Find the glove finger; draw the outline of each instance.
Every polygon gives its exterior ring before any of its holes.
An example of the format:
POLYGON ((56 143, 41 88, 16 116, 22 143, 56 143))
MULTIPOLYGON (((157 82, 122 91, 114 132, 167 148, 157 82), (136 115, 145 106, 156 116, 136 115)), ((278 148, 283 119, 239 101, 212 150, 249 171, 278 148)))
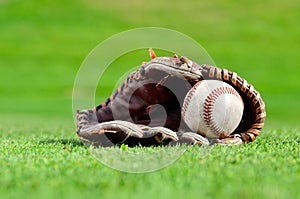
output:
POLYGON ((178 139, 177 134, 173 131, 167 128, 163 127, 154 127, 150 129, 151 133, 155 135, 155 137, 158 141, 162 143, 166 141, 178 141, 178 139))
POLYGON ((114 144, 119 144, 123 143, 130 137, 141 137, 143 136, 142 129, 138 126, 132 123, 124 121, 114 120, 116 121, 113 121, 105 122, 93 125, 86 125, 84 126, 79 129, 78 135, 83 142, 91 144, 95 146, 111 146, 114 144))
POLYGON ((87 125, 82 127, 77 133, 78 136, 81 141, 86 144, 96 146, 106 146, 104 147, 113 146, 114 144, 111 140, 107 139, 109 138, 105 135, 104 130, 105 129, 99 128, 99 124, 95 124, 97 125, 87 125))
POLYGON ((237 137, 229 137, 231 138, 218 139, 214 141, 214 144, 218 144, 230 146, 231 145, 239 145, 243 144, 243 142, 241 138, 237 137))
POLYGON ((210 144, 208 139, 198 134, 191 132, 185 132, 187 133, 183 133, 179 140, 179 143, 183 143, 189 145, 193 145, 195 144, 204 146, 208 146, 210 144))
POLYGON ((98 124, 97 118, 95 113, 91 110, 86 109, 86 110, 79 111, 78 109, 76 112, 76 119, 77 131, 78 133, 83 126, 94 124, 92 125, 98 124))
POLYGON ((167 128, 163 127, 151 127, 143 125, 139 125, 139 126, 143 131, 143 136, 142 138, 130 137, 125 143, 129 145, 130 146, 134 146, 138 145, 145 146, 151 146, 166 145, 173 141, 178 141, 178 139, 177 134, 173 131, 167 128))

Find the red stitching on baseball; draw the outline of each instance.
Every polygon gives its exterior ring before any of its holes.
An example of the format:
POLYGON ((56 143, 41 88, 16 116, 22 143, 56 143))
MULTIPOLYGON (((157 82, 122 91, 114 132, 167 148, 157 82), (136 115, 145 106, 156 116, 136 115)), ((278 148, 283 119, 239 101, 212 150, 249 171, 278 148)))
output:
POLYGON ((190 104, 191 99, 195 92, 202 82, 201 80, 200 82, 196 83, 193 87, 188 93, 184 101, 184 103, 182 107, 182 117, 185 117, 186 109, 187 111, 188 104, 190 104))
POLYGON ((215 89, 206 97, 204 105, 204 120, 207 127, 215 133, 217 133, 217 135, 220 135, 225 133, 224 130, 220 129, 214 119, 212 115, 213 113, 213 108, 214 104, 218 97, 222 95, 223 94, 230 94, 234 95, 239 98, 241 98, 240 97, 234 89, 230 87, 220 87, 215 89))

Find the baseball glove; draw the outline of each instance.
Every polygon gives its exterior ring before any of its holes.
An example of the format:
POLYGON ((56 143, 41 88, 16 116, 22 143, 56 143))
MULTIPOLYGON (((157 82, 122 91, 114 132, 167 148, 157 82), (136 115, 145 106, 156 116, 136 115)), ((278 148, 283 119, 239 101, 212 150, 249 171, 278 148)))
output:
POLYGON ((130 74, 121 86, 104 102, 92 110, 77 111, 77 134, 82 141, 96 146, 109 146, 118 145, 123 143, 132 146, 141 145, 141 146, 164 145, 172 143, 198 144, 201 145, 218 144, 235 145, 253 141, 260 133, 263 127, 266 115, 264 103, 259 93, 244 79, 229 70, 207 65, 199 65, 185 57, 157 57, 151 48, 150 53, 151 60, 148 62, 144 62, 138 70, 130 74), (203 80, 214 79, 226 82, 235 88, 244 100, 244 110, 242 119, 239 125, 231 135, 217 139, 208 139, 190 130, 181 118, 181 110, 184 99, 189 90, 199 81, 203 80))

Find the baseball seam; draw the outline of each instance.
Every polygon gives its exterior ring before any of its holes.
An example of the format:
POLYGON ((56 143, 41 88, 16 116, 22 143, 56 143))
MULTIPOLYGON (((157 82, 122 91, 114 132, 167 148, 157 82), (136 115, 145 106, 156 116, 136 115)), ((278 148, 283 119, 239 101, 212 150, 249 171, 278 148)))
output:
POLYGON ((213 90, 212 91, 206 98, 205 100, 203 109, 204 113, 204 121, 207 127, 215 134, 220 136, 221 135, 225 133, 224 130, 223 130, 219 127, 214 119, 213 114, 213 107, 218 97, 219 97, 224 94, 230 94, 235 96, 240 99, 242 99, 240 97, 234 89, 229 87, 220 87, 213 90))
POLYGON ((188 93, 184 101, 184 103, 182 107, 182 116, 184 119, 185 115, 185 114, 187 110, 188 106, 190 103, 191 99, 193 96, 195 92, 202 82, 198 82, 188 93))

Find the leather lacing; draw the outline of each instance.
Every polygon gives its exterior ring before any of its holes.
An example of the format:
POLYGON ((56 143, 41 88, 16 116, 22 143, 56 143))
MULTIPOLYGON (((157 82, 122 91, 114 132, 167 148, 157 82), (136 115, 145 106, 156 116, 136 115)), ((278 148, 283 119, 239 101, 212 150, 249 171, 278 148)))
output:
POLYGON ((138 81, 137 82, 145 79, 145 68, 144 66, 140 66, 142 67, 138 70, 131 73, 130 74, 124 82, 110 97, 106 99, 103 103, 96 107, 96 111, 107 106, 111 101, 115 99, 117 95, 122 94, 125 88, 134 81, 138 81))

